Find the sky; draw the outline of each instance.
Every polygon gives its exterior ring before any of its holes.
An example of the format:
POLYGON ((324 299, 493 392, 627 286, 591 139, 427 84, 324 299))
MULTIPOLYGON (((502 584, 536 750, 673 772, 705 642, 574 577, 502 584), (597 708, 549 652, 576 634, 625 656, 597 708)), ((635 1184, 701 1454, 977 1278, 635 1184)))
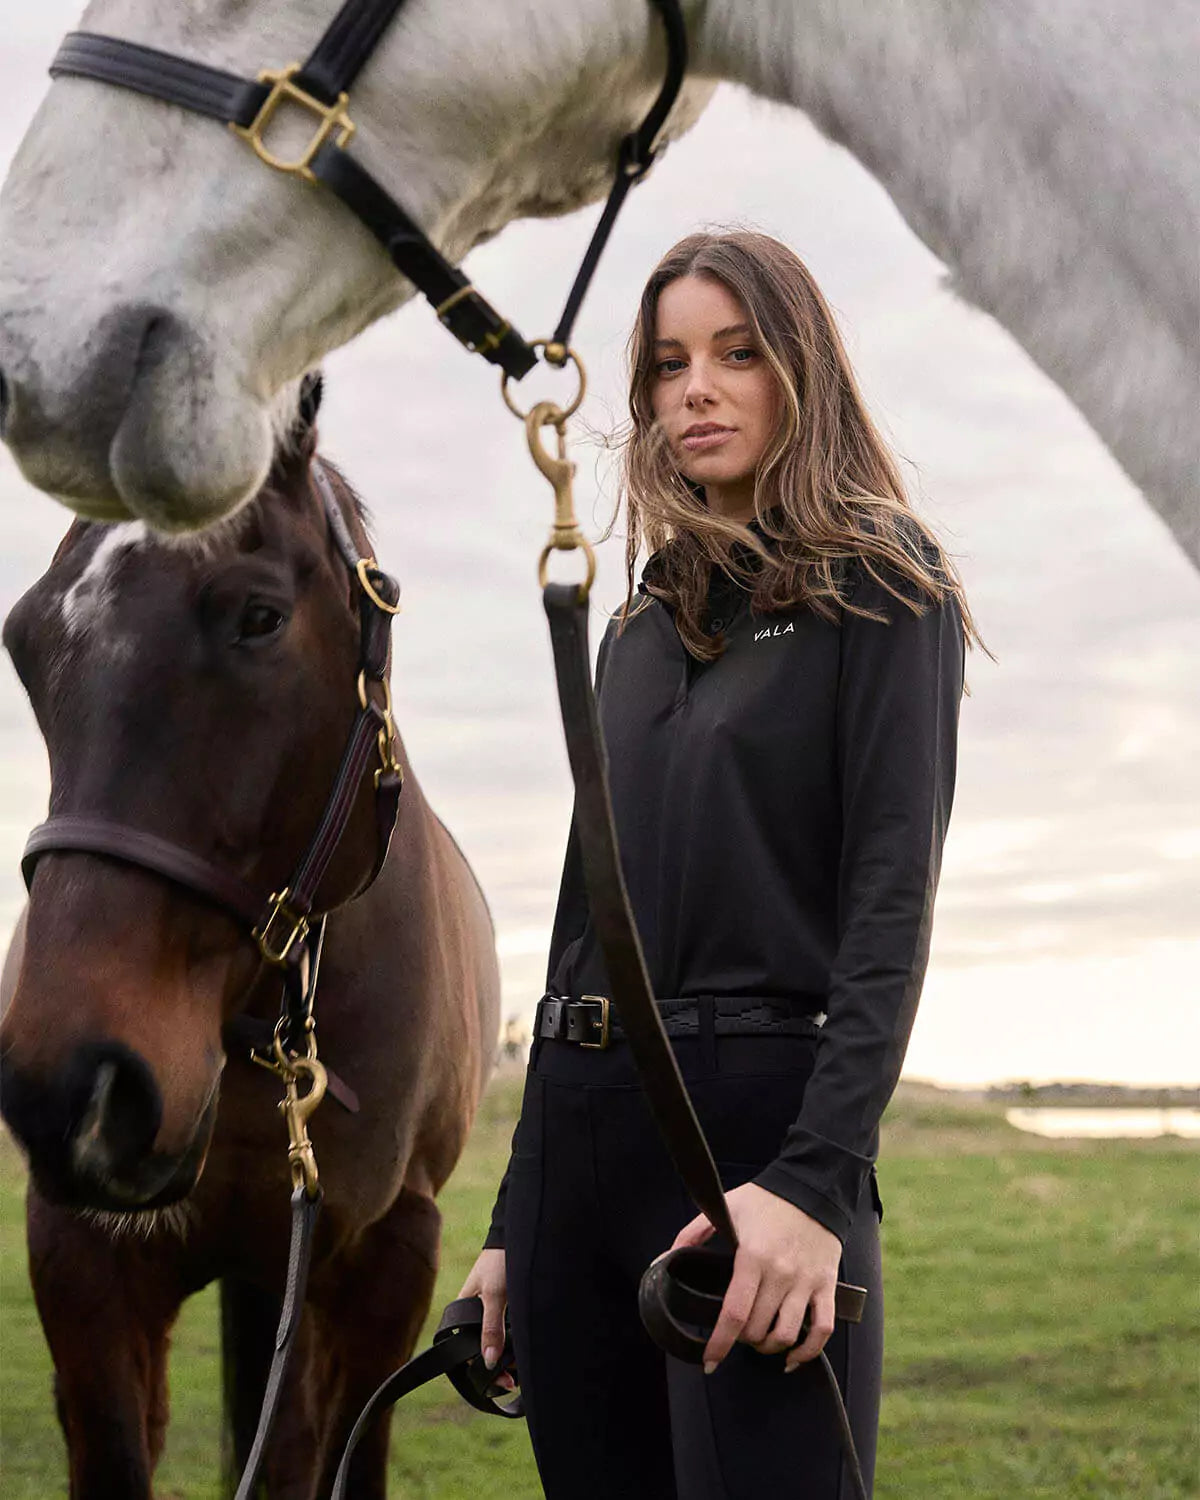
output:
MULTIPOLYGON (((881 186, 798 114, 723 86, 701 120, 630 197, 576 330, 591 385, 573 440, 580 518, 595 533, 609 520, 614 490, 613 437, 624 409, 623 349, 642 283, 659 256, 679 237, 703 225, 748 225, 777 235, 802 254, 834 307, 871 408, 900 455, 916 502, 954 553, 994 662, 978 652, 968 663, 955 808, 945 854, 928 978, 905 1072, 961 1086, 1016 1079, 1101 1079, 1140 1083, 1194 1082, 1200 1057, 1200 692, 1200 577, 1082 418, 1001 327, 948 292, 944 268, 907 229, 881 186)), ((535 568, 550 516, 550 490, 530 466, 521 428, 500 403, 494 370, 462 352, 423 304, 413 303, 328 359, 322 441, 373 509, 379 558, 403 583, 394 674, 398 719, 419 780, 480 874, 496 920, 506 1013, 529 1014, 540 991, 571 794, 535 568)), ((515 224, 467 262, 479 287, 531 338, 552 327, 596 215, 592 208, 561 221, 515 224)), ((43 817, 48 784, 41 741, 11 666, 0 662, 0 936, 23 900, 17 862, 27 829, 43 817)), ((43 90, 44 65, 79 11, 75 0, 46 0, 10 30, 1 59, 0 166, 5 167, 43 90)), ((0 449, 0 611, 5 612, 45 568, 69 517, 29 487, 0 449)), ((592 633, 623 597, 621 539, 602 546, 592 633)))

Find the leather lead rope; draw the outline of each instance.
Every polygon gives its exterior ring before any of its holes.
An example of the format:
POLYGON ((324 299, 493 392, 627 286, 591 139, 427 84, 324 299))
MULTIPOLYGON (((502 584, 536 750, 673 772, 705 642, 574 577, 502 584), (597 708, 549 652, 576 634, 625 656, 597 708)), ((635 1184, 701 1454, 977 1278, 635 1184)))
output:
POLYGON ((693 1200, 732 1248, 737 1241, 715 1162, 698 1121, 655 1002, 620 865, 591 677, 587 595, 575 584, 546 583, 542 599, 549 624, 563 724, 576 795, 575 814, 590 911, 622 1024, 631 1047, 651 1111, 678 1171, 693 1200))
POLYGON ((319 1186, 311 1197, 302 1185, 293 1189, 291 1201, 291 1233, 285 1292, 273 1355, 255 1437, 234 1500, 253 1500, 266 1450, 281 1400, 284 1381, 300 1323, 311 1255, 313 1235, 323 1199, 319 1186))

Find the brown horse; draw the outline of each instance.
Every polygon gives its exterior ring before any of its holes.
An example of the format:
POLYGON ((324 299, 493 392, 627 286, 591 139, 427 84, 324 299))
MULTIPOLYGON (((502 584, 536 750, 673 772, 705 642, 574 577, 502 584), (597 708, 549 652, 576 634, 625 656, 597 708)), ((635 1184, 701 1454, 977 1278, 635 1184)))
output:
MULTIPOLYGON (((148 1500, 167 1422, 167 1338, 183 1299, 217 1278, 221 1281, 228 1470, 240 1469, 251 1441, 278 1318, 287 1252, 290 1184, 277 1080, 230 1039, 237 1015, 273 1020, 282 984, 228 914, 183 886, 122 860, 79 851, 44 854, 6 967, 2 1054, 4 1116, 29 1155, 28 1238, 34 1293, 53 1359, 73 1500, 148 1500)), ((50 754, 52 814, 100 816, 168 839, 269 893, 284 883, 314 833, 357 707, 358 585, 339 553, 309 475, 315 436, 304 428, 254 503, 218 533, 182 545, 148 535, 140 525, 72 525, 47 572, 9 615, 4 638, 32 701, 50 754)), ((352 1418, 381 1379, 410 1355, 432 1295, 441 1226, 434 1198, 458 1159, 483 1088, 498 1029, 498 979, 490 915, 463 855, 427 804, 398 747, 407 776, 389 854, 378 878, 357 898, 377 851, 371 770, 363 776, 345 836, 321 884, 318 907, 331 908, 316 1004, 320 1055, 358 1097, 357 1113, 328 1097, 310 1124, 325 1200, 297 1348, 264 1472, 269 1496, 305 1500, 327 1493, 352 1418)), ((365 1498, 385 1495, 385 1424, 362 1447, 350 1492, 365 1498)), ((358 506, 335 475, 334 496, 360 550, 369 551, 358 506)))

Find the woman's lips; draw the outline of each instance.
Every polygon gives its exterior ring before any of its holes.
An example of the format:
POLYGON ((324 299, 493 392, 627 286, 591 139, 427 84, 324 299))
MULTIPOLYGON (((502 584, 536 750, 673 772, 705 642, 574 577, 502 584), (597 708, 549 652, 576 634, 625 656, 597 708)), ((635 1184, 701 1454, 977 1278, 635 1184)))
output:
POLYGON ((711 428, 699 432, 683 434, 682 445, 688 450, 693 452, 707 450, 721 445, 735 434, 735 430, 726 428, 711 428))

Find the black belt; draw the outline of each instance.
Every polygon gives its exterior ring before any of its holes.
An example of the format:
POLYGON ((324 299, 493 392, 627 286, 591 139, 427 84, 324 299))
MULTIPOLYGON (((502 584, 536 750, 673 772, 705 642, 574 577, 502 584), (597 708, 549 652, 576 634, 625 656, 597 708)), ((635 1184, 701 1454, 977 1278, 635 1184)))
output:
MULTIPOLYGON (((755 997, 712 997, 659 999, 655 1002, 668 1037, 700 1037, 706 1009, 711 1017, 714 1036, 774 1035, 811 1037, 817 1035, 824 1018, 823 1013, 801 1014, 785 1001, 755 997)), ((624 1039, 624 1032, 608 997, 588 995, 576 1000, 547 994, 538 1003, 534 1028, 534 1036, 573 1043, 587 1049, 604 1050, 613 1042, 624 1039)))

